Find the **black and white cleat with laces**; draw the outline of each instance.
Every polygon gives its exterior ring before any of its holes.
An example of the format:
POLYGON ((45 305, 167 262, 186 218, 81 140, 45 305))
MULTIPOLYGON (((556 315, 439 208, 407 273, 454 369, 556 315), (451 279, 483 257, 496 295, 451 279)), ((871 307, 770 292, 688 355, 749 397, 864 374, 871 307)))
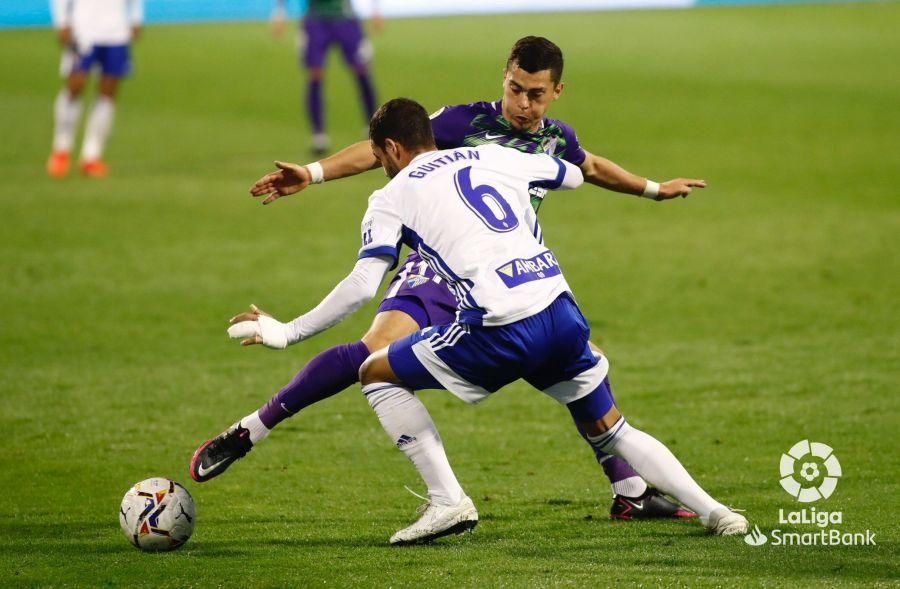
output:
POLYGON ((221 474, 233 463, 247 454, 252 449, 253 444, 250 440, 250 432, 238 422, 219 436, 206 442, 195 451, 190 464, 190 474, 193 480, 200 482, 205 482, 221 474))
POLYGON ((671 501, 656 489, 649 488, 639 497, 628 497, 615 494, 610 512, 610 518, 622 520, 645 519, 690 518, 696 517, 696 514, 671 501))

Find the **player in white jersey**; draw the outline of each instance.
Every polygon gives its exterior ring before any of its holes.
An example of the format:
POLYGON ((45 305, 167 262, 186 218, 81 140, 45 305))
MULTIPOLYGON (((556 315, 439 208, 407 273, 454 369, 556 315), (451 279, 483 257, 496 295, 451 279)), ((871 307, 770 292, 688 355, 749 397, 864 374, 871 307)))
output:
POLYGON ((143 16, 143 0, 52 0, 53 23, 64 49, 61 71, 66 80, 55 101, 54 114, 55 121, 52 151, 47 163, 47 173, 55 178, 63 178, 69 173, 71 155, 82 110, 81 96, 92 69, 98 67, 101 71, 98 92, 87 121, 80 157, 80 171, 90 177, 105 177, 108 172, 102 153, 114 120, 115 100, 120 80, 129 74, 131 68, 130 55, 130 44, 139 34, 143 16))
MULTIPOLYGON (((236 316, 228 333, 246 345, 260 343, 277 349, 307 338, 337 323, 374 296, 382 279, 399 258, 399 247, 404 243, 415 249, 455 292, 460 305, 455 323, 424 329, 372 354, 359 370, 362 389, 391 440, 410 458, 428 488, 429 502, 420 519, 391 537, 391 544, 419 543, 473 528, 478 522, 477 510, 456 479, 427 410, 412 390, 442 388, 473 404, 520 377, 567 406, 576 422, 584 429, 591 444, 626 459, 649 482, 696 512, 707 529, 721 535, 745 534, 748 522, 703 491, 666 447, 652 437, 628 425, 615 406, 607 379, 608 361, 590 350, 588 324, 576 305, 556 259, 536 235, 529 191, 532 187, 573 188, 583 183, 582 173, 576 166, 546 155, 527 154, 494 146, 437 151, 426 110, 412 100, 394 99, 380 108, 369 124, 373 151, 392 181, 372 195, 361 228, 362 244, 354 270, 314 310, 284 324, 256 310, 236 316)), ((242 422, 251 435, 262 423, 242 422)))

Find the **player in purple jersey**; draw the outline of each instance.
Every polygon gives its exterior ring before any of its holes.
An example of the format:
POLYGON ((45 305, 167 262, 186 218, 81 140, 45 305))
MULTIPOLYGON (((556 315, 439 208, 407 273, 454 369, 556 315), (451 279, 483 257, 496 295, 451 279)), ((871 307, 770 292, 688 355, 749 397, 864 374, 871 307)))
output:
POLYGON ((370 123, 370 141, 391 182, 371 194, 361 226, 361 245, 354 268, 315 309, 285 323, 255 311, 240 314, 228 330, 229 337, 279 350, 310 338, 340 322, 377 294, 381 282, 398 260, 401 243, 415 249, 457 295, 459 312, 454 323, 424 329, 370 355, 359 370, 362 391, 387 435, 412 463, 428 490, 419 519, 390 537, 392 546, 418 544, 475 528, 479 519, 475 505, 456 478, 440 438, 416 390, 445 389, 467 403, 476 403, 519 378, 567 407, 591 445, 629 460, 651 481, 693 509, 709 532, 723 536, 746 534, 749 522, 703 490, 662 442, 628 424, 614 402, 606 376, 610 365, 604 356, 597 357, 589 345, 590 327, 579 309, 554 253, 534 236, 535 215, 530 202, 530 190, 536 183, 552 189, 576 189, 584 180, 579 167, 545 154, 524 154, 495 145, 437 150, 426 109, 414 101, 401 98, 389 101, 376 112, 370 123))
MULTIPOLYGON (((307 77, 306 107, 312 132, 312 152, 319 157, 327 151, 330 141, 325 129, 323 94, 322 88, 325 62, 329 48, 333 45, 339 46, 345 62, 355 75, 367 122, 373 113, 376 105, 375 92, 370 73, 370 65, 373 54, 373 49, 349 0, 309 0, 301 25, 302 66, 306 69, 307 77)), ((276 7, 273 19, 273 30, 278 37, 283 27, 285 0, 276 0, 276 7)), ((376 30, 381 27, 381 19, 376 14, 371 21, 376 30)))
MULTIPOLYGON (((543 116, 562 91, 563 56, 559 48, 545 38, 525 37, 515 44, 506 63, 502 100, 446 107, 431 116, 436 145, 441 149, 494 143, 522 151, 551 154, 580 167, 587 182, 619 192, 660 200, 688 196, 693 188, 706 186, 702 180, 678 178, 659 184, 629 172, 610 161, 582 149, 573 130, 563 122, 543 116)), ((337 346, 319 354, 268 403, 198 449, 191 463, 192 478, 201 482, 217 476, 267 434, 276 424, 310 405, 343 390, 358 380, 358 369, 369 354, 427 326, 451 323, 455 318, 457 300, 413 251, 404 261, 389 286, 370 329, 358 342, 337 346)), ((263 205, 306 188, 311 184, 341 178, 379 167, 368 142, 359 142, 321 161, 305 166, 276 162, 279 170, 260 179, 250 191, 255 196, 264 196, 263 205)), ((595 455, 612 484, 614 496, 610 517, 622 519, 654 517, 686 517, 693 516, 655 491, 623 460, 594 448, 595 455)), ((537 210, 545 194, 544 186, 532 187, 532 204, 537 210)))

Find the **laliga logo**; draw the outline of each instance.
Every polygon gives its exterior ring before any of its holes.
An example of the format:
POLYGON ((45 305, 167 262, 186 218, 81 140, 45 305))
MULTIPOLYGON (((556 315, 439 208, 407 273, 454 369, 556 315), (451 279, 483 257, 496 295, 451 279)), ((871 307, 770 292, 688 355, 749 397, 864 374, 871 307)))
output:
POLYGON ((841 466, 831 447, 825 444, 803 440, 794 445, 787 453, 782 455, 780 463, 781 485, 785 490, 800 502, 807 503, 830 497, 835 489, 839 478, 842 474, 841 466))

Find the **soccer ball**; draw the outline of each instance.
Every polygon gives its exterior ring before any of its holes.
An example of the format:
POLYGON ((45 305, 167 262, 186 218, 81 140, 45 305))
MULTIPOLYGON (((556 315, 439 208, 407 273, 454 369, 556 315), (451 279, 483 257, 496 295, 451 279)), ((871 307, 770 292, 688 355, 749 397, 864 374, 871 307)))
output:
POLYGON ((127 539, 137 548, 148 551, 167 551, 176 549, 185 543, 193 532, 196 514, 194 502, 188 491, 181 484, 165 478, 149 478, 134 485, 124 496, 120 507, 119 518, 121 528, 127 539))

